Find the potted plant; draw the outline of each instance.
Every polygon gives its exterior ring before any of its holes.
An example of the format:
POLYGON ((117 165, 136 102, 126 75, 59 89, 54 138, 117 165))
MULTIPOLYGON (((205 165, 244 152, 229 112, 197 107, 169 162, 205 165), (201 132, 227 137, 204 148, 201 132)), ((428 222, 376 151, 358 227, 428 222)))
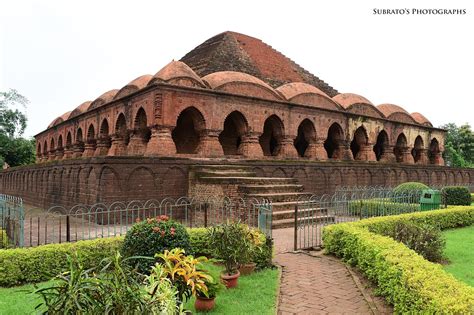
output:
POLYGON ((245 245, 245 249, 241 256, 239 260, 239 271, 241 275, 246 275, 250 274, 254 271, 256 267, 256 263, 253 261, 256 251, 261 250, 260 246, 264 241, 261 236, 264 235, 256 229, 252 229, 246 225, 242 225, 243 229, 247 230, 247 236, 244 241, 245 245))
POLYGON ((224 287, 219 281, 215 281, 214 279, 204 281, 207 287, 207 291, 197 290, 196 298, 194 306, 196 310, 201 312, 205 311, 209 311, 213 309, 215 305, 215 299, 218 292, 224 287))
POLYGON ((225 268, 224 272, 221 274, 221 278, 229 289, 237 286, 240 274, 238 270, 238 263, 246 249, 246 239, 248 234, 248 230, 244 229, 241 224, 234 222, 229 222, 209 228, 208 230, 210 243, 210 248, 213 248, 215 257, 223 260, 225 268))

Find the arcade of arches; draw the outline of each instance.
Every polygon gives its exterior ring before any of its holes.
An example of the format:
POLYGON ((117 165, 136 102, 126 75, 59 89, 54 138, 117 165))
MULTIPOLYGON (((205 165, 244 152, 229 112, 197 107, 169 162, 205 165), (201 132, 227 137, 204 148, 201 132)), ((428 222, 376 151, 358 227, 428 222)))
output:
POLYGON ((385 130, 378 131, 373 140, 369 138, 369 131, 363 126, 358 127, 352 134, 348 134, 339 123, 335 122, 330 125, 324 137, 319 137, 314 123, 308 118, 303 119, 297 128, 296 135, 289 135, 284 122, 279 116, 274 114, 265 119, 261 133, 251 129, 246 116, 237 110, 227 115, 223 121, 220 130, 212 130, 208 128, 204 115, 196 107, 188 107, 179 113, 174 126, 151 127, 144 109, 140 107, 131 123, 132 129, 127 129, 128 123, 123 113, 118 116, 115 122, 109 122, 105 117, 97 129, 92 123, 88 126, 84 139, 82 128, 78 128, 75 133, 75 140, 73 144, 71 132, 67 132, 65 146, 62 136, 38 144, 37 153, 39 162, 81 157, 106 156, 154 156, 158 155, 175 156, 222 156, 250 158, 282 158, 316 160, 348 160, 395 163, 443 165, 439 141, 435 138, 430 139, 427 146, 420 135, 416 137, 414 143, 410 145, 405 134, 401 132, 391 138, 385 130))

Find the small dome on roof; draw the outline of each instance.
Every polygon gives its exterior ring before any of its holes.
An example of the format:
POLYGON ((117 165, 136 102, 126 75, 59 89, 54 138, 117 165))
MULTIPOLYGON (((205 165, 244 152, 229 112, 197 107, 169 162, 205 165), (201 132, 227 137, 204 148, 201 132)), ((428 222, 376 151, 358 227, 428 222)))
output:
POLYGON ((101 106, 113 100, 115 96, 118 92, 120 90, 114 89, 112 90, 110 90, 104 93, 93 101, 89 109, 90 110, 92 110, 101 106))
POLYGON ((293 83, 288 83, 280 86, 275 89, 279 92, 288 100, 289 100, 296 96, 303 94, 316 94, 329 98, 329 96, 317 88, 312 85, 306 83, 300 82, 291 82, 293 83))
POLYGON ((342 93, 333 97, 332 99, 337 102, 345 108, 347 108, 355 104, 364 104, 373 105, 368 99, 364 97, 357 94, 351 93, 342 93))
POLYGON ((119 91, 114 97, 114 99, 118 99, 124 97, 133 93, 147 86, 147 85, 153 77, 152 75, 148 74, 139 77, 133 80, 126 85, 122 88, 119 91))
POLYGON ((422 125, 428 126, 432 127, 432 125, 430 121, 424 116, 421 113, 415 112, 411 114, 411 117, 418 123, 422 125))
POLYGON ((387 117, 395 113, 403 113, 409 115, 408 112, 401 107, 397 105, 391 104, 385 103, 387 104, 382 104, 375 106, 387 117))
POLYGON ((167 82, 171 84, 181 85, 183 79, 185 80, 189 80, 201 87, 206 87, 206 86, 199 76, 187 65, 180 61, 175 61, 173 60, 154 75, 152 80, 148 83, 151 84, 157 80, 167 82))
POLYGON ((77 116, 83 113, 88 111, 89 109, 90 104, 91 106, 91 101, 86 101, 74 109, 71 113, 69 117, 70 118, 76 117, 77 116))

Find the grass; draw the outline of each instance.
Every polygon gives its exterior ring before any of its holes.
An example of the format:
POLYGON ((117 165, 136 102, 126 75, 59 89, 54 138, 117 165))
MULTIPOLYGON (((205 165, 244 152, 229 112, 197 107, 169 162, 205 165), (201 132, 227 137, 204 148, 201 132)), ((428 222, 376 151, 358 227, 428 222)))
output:
POLYGON ((442 232, 446 239, 446 247, 444 253, 450 262, 450 264, 444 266, 445 270, 455 276, 457 279, 462 281, 473 287, 474 287, 474 225, 466 227, 448 230, 442 232))
MULTIPOLYGON (((279 269, 266 269, 247 276, 240 276, 238 287, 233 289, 223 289, 218 295, 216 299, 216 308, 207 314, 276 314, 276 302, 277 290, 279 283, 279 269)), ((0 315, 12 315, 35 314, 35 307, 42 301, 39 296, 30 293, 35 287, 31 284, 9 288, 0 288, 0 315)), ((205 268, 215 276, 220 273, 223 267, 207 263, 205 268)), ((193 314, 200 314, 194 310, 194 298, 186 303, 186 309, 192 310, 193 314)), ((40 287, 49 286, 52 282, 44 282, 36 285, 40 287)))

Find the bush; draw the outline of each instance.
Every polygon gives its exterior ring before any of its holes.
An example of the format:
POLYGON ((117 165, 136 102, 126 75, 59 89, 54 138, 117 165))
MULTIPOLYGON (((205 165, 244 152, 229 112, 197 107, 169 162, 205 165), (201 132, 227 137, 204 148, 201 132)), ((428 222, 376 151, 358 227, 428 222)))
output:
MULTIPOLYGON (((190 240, 189 235, 184 226, 176 221, 170 220, 165 216, 147 219, 143 221, 135 223, 127 233, 123 242, 122 252, 125 257, 138 256, 155 257, 155 253, 162 253, 166 250, 170 250, 174 248, 182 248, 187 252, 191 252, 190 240)), ((138 261, 138 267, 141 273, 148 273, 151 267, 154 265, 155 261, 151 261, 144 259, 138 261)))
POLYGON ((415 201, 413 202, 418 202, 420 198, 422 191, 429 188, 428 186, 422 183, 416 182, 408 182, 398 185, 393 191, 395 196, 410 196, 411 200, 415 201))
POLYGON ((188 228, 187 230, 189 234, 191 247, 194 255, 198 257, 200 256, 213 257, 213 251, 210 245, 208 237, 208 232, 207 228, 188 228))
POLYGON ((471 203, 474 203, 474 193, 471 193, 471 203))
POLYGON ((107 258, 94 268, 86 269, 80 262, 77 255, 72 257, 68 256, 69 271, 59 275, 51 286, 36 290, 35 293, 41 295, 44 302, 37 306, 47 308, 47 314, 175 314, 179 310, 176 299, 176 292, 171 283, 164 276, 157 279, 153 276, 148 276, 143 282, 135 270, 130 269, 117 251, 114 257, 107 258))
POLYGON ((386 199, 363 199, 357 200, 349 201, 348 206, 349 214, 362 217, 367 217, 382 216, 399 214, 420 211, 420 204, 404 203, 393 202, 386 199))
MULTIPOLYGON (((385 229, 379 234, 391 237, 395 240, 400 242, 424 257, 426 259, 433 262, 440 262, 443 257, 443 252, 445 245, 445 241, 442 236, 441 231, 438 227, 427 224, 422 224, 409 221, 396 221, 387 229, 385 229)), ((372 232, 370 226, 368 230, 372 232)))
POLYGON ((452 186, 449 186, 442 188, 441 192, 443 197, 443 203, 449 205, 470 205, 472 201, 470 192, 468 188, 466 187, 452 186))
POLYGON ((80 252, 79 261, 85 268, 90 268, 98 265, 105 257, 112 257, 122 244, 124 238, 107 238, 85 241, 81 241, 74 243, 53 244, 30 248, 23 248, 0 250, 0 286, 12 286, 24 283, 31 283, 49 280, 58 274, 68 269, 67 256, 76 252, 80 252))
POLYGON ((352 265, 356 266, 372 281, 377 285, 376 293, 386 297, 387 301, 394 305, 394 313, 443 313, 470 314, 474 312, 474 289, 459 281, 444 271, 440 265, 431 263, 401 243, 380 234, 398 222, 411 222, 421 224, 428 224, 433 227, 444 229, 470 225, 474 223, 474 207, 457 207, 445 210, 438 210, 393 216, 372 218, 356 222, 331 225, 324 228, 323 237, 326 252, 334 254, 352 265))
POLYGON ((5 231, 1 229, 0 230, 0 249, 4 249, 9 247, 9 240, 7 235, 5 231))
POLYGON ((273 240, 271 237, 267 236, 263 233, 259 232, 264 235, 265 239, 265 241, 259 248, 259 249, 254 252, 253 262, 257 263, 256 264, 256 269, 261 269, 273 267, 272 258, 273 260, 273 240))

